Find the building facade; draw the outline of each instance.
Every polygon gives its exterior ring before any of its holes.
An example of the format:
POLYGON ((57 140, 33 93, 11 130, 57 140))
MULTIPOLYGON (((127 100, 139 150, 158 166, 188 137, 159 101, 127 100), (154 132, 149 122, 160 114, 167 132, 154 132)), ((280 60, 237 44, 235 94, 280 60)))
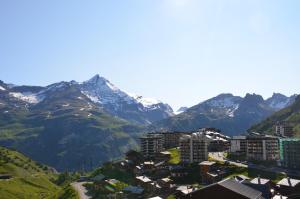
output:
POLYGON ((286 137, 293 137, 294 135, 293 128, 289 123, 285 122, 277 122, 275 126, 275 131, 276 135, 286 137))
POLYGON ((164 144, 163 145, 165 149, 167 149, 174 148, 179 146, 179 141, 180 137, 186 134, 190 134, 189 133, 179 132, 165 132, 161 133, 161 134, 163 138, 164 142, 164 144))
POLYGON ((158 134, 154 134, 150 133, 145 136, 140 138, 140 141, 141 151, 144 157, 148 159, 152 159, 156 157, 159 152, 163 151, 163 139, 162 135, 158 134))
POLYGON ((208 143, 206 137, 203 133, 197 132, 196 132, 189 135, 184 135, 180 138, 179 143, 180 150, 181 160, 184 163, 199 163, 208 159, 208 143))
POLYGON ((280 142, 280 155, 282 166, 295 169, 300 169, 300 139, 281 139, 280 142))
POLYGON ((246 154, 247 144, 246 136, 233 136, 233 137, 230 141, 230 152, 233 153, 237 153, 246 154))
POLYGON ((247 159, 252 160, 259 160, 272 161, 276 161, 280 159, 279 148, 279 140, 277 137, 265 135, 249 135, 251 136, 247 136, 247 148, 246 153, 247 159))

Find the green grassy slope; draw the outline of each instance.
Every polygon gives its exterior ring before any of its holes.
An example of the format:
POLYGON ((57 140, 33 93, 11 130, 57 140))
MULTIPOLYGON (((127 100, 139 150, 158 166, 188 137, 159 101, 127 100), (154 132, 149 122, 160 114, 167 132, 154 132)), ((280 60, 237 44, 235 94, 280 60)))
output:
POLYGON ((22 199, 28 198, 32 199, 53 198, 57 192, 61 190, 61 188, 52 182, 56 177, 54 173, 47 167, 36 162, 15 151, 9 150, 0 146, 0 174, 8 174, 12 176, 12 178, 8 180, 0 180, 0 193, 1 199, 22 199))
POLYGON ((79 199, 79 194, 70 186, 72 185, 67 185, 69 186, 65 186, 60 192, 59 191, 55 197, 55 199, 79 199))
POLYGON ((171 154, 171 159, 169 161, 170 164, 179 164, 180 162, 180 153, 178 148, 173 148, 168 150, 171 154))

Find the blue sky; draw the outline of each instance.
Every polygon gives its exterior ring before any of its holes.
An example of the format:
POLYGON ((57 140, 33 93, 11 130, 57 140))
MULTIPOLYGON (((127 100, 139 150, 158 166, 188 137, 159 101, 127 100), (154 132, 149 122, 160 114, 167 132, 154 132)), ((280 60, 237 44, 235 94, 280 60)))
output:
POLYGON ((67 81, 71 80, 84 81, 96 74, 104 76, 120 88, 126 91, 160 99, 176 108, 183 105, 190 106, 221 93, 229 92, 243 96, 248 92, 261 94, 265 97, 271 96, 273 92, 281 92, 287 95, 300 92, 300 55, 300 1, 296 0, 144 0, 109 0, 81 1, 71 0, 31 1, 1 0, 0 8, 0 79, 6 82, 18 84, 45 85, 63 80, 67 81))

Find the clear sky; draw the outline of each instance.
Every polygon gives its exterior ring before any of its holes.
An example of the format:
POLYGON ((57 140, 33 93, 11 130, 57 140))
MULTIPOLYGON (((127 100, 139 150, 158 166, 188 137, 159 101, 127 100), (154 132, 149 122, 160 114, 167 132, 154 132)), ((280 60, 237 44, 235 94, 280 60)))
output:
POLYGON ((172 105, 175 109, 181 106, 190 106, 221 93, 231 93, 243 96, 248 92, 261 94, 265 97, 271 96, 273 92, 281 92, 287 95, 300 92, 300 1, 296 0, 135 0, 96 0, 92 1, 60 0, 37 1, 27 0, 0 0, 0 79, 6 82, 18 84, 45 85, 64 80, 84 81, 96 74, 100 74, 125 91, 159 99, 172 105))

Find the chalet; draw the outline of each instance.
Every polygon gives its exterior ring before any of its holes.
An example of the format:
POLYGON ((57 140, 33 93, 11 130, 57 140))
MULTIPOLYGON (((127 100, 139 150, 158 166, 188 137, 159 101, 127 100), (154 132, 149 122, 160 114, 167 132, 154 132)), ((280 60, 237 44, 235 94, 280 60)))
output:
POLYGON ((163 179, 159 179, 158 182, 160 186, 164 188, 169 188, 167 189, 171 188, 171 185, 173 181, 171 180, 173 179, 167 178, 161 178, 163 179))
POLYGON ((278 189, 278 192, 282 195, 286 196, 299 195, 300 198, 300 180, 292 179, 288 177, 286 178, 284 178, 277 183, 276 185, 278 189))
POLYGON ((200 163, 199 164, 200 170, 200 174, 202 181, 202 183, 207 184, 215 183, 216 182, 221 180, 226 172, 220 169, 218 169, 216 162, 210 161, 204 161, 200 163))
POLYGON ((136 165, 133 171, 134 174, 138 176, 143 174, 144 173, 143 166, 142 165, 138 165, 137 167, 136 165))
POLYGON ((169 166, 170 175, 173 177, 177 178, 184 177, 188 175, 187 169, 182 166, 178 165, 173 165, 175 166, 169 166))
POLYGON ((183 198, 189 194, 197 190, 191 186, 187 185, 186 186, 184 185, 180 186, 176 189, 176 194, 177 198, 183 198))
POLYGON ((152 185, 151 186, 152 180, 146 176, 138 176, 134 179, 136 179, 136 183, 140 186, 144 188, 150 189, 152 185))
POLYGON ((133 194, 135 194, 139 195, 143 193, 144 191, 144 189, 140 187, 134 186, 128 186, 124 188, 123 191, 126 192, 133 194))

